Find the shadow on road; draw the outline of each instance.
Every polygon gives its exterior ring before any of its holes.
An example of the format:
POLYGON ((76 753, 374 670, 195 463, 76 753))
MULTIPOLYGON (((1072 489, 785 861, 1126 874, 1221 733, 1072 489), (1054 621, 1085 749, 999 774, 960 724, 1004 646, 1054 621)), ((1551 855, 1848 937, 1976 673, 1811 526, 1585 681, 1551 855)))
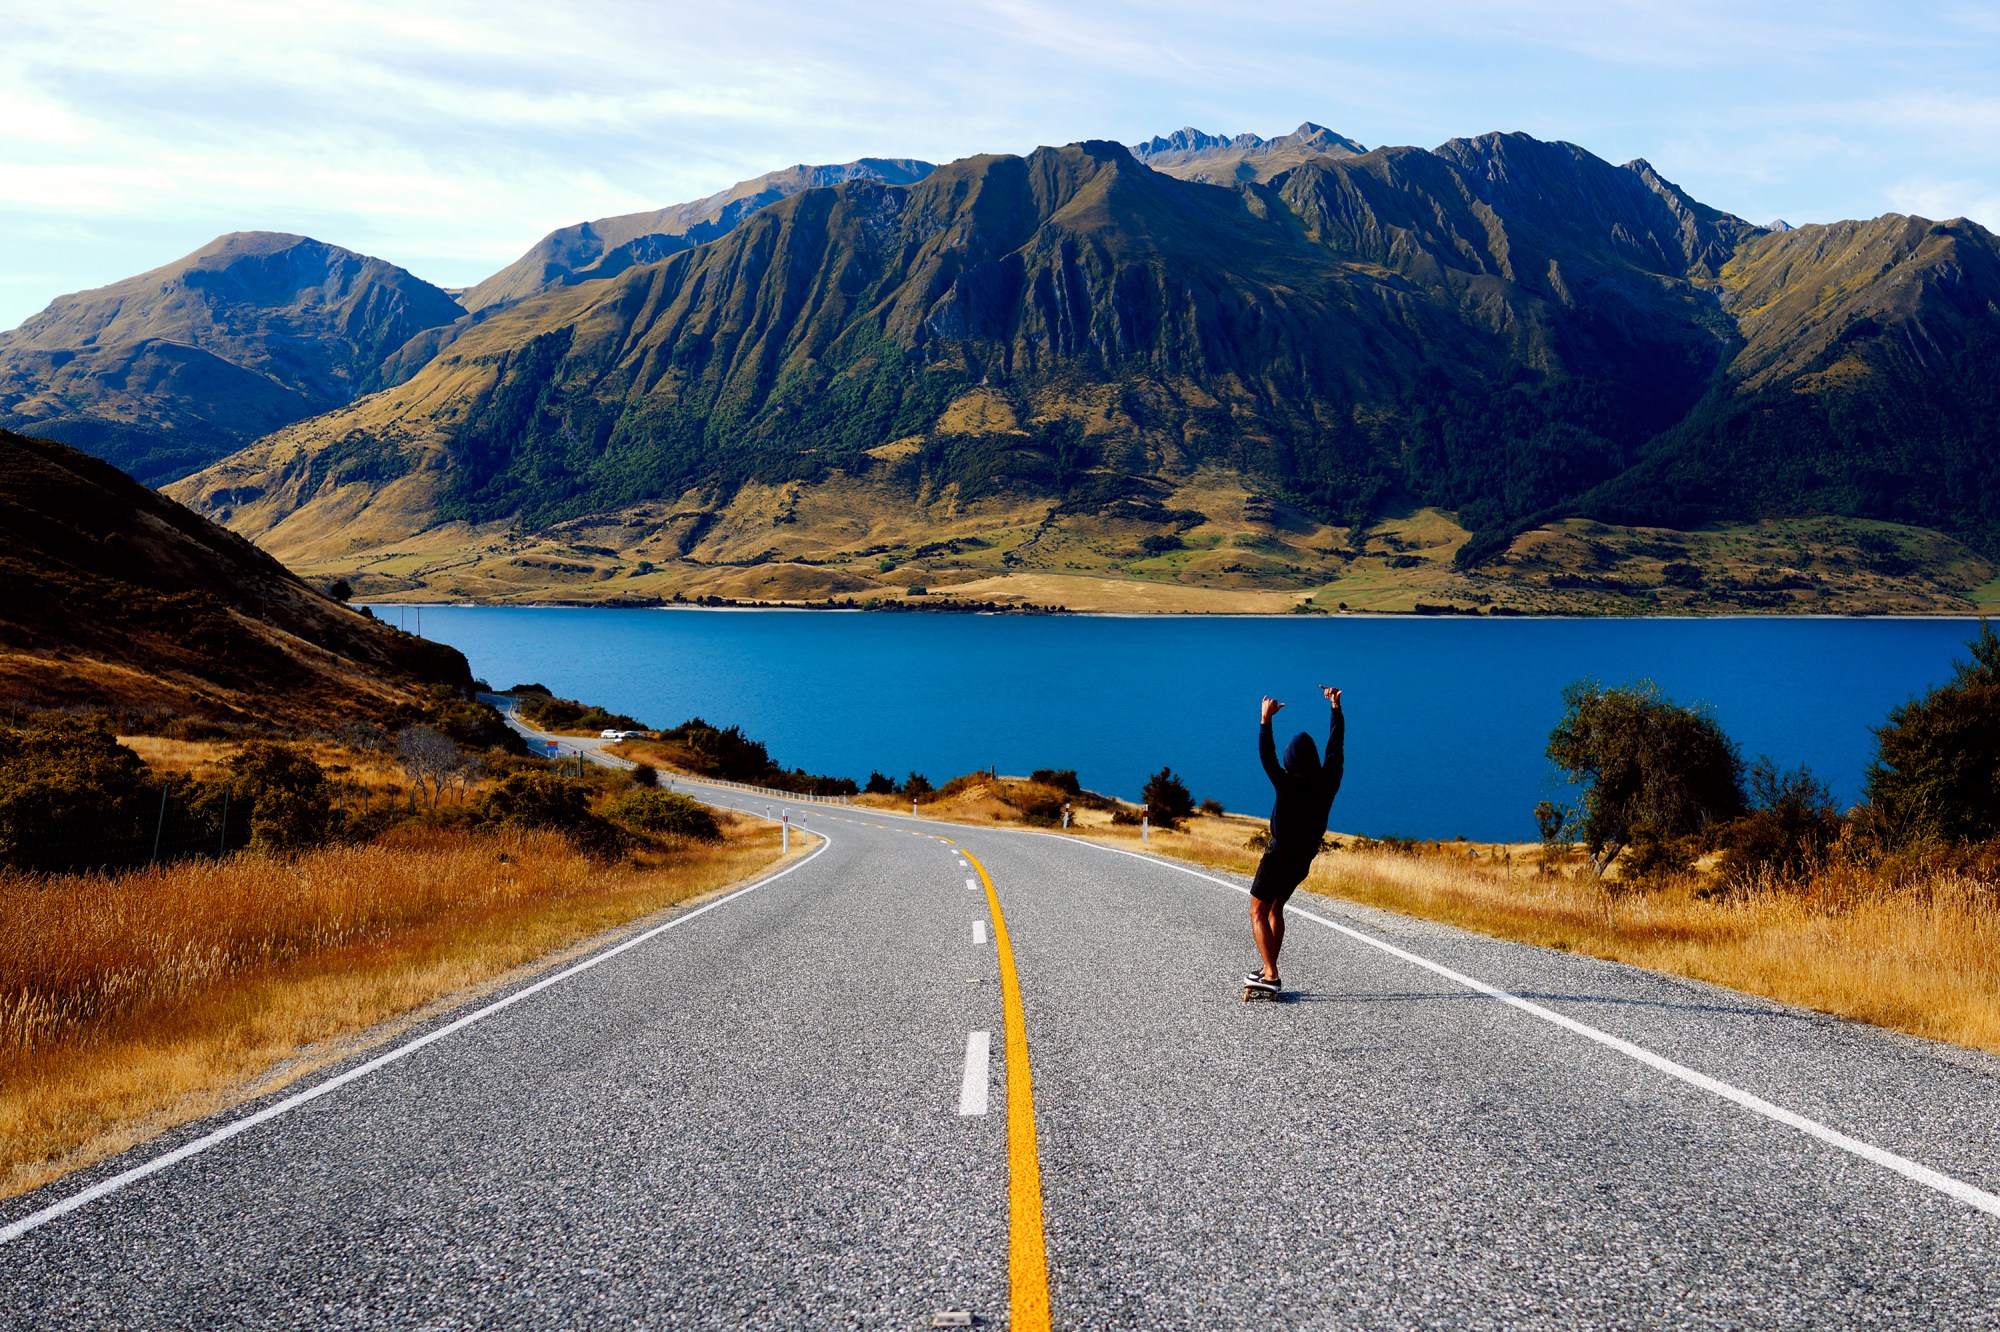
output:
MULTIPOLYGON (((1763 1006, 1672 1002, 1616 996, 1519 992, 1515 997, 1538 1003, 1648 1007, 1687 1012, 1750 1016, 1804 1022, 1816 1021, 1816 1015, 1763 1006)), ((1278 1003, 1409 1003, 1439 1001, 1490 1001, 1490 996, 1470 991, 1435 992, 1353 993, 1302 991, 1286 991, 1277 999, 1278 1003)))

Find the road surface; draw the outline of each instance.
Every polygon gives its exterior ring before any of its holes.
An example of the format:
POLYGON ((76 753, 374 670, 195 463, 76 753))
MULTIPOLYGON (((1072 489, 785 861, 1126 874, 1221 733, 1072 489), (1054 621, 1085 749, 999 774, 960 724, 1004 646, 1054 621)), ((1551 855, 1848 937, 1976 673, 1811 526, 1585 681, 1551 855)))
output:
POLYGON ((191 1126, 0 1209, 0 1323, 10 1328, 921 1327, 959 1310, 993 1328, 2000 1327, 2000 1061, 1586 958, 1504 943, 1321 899, 1296 902, 1285 953, 1289 1003, 1244 1005, 1233 980, 1252 960, 1241 883, 1057 836, 951 825, 712 788, 708 798, 761 815, 783 810, 829 840, 779 877, 679 914, 635 943, 320 1077, 310 1088, 191 1126))

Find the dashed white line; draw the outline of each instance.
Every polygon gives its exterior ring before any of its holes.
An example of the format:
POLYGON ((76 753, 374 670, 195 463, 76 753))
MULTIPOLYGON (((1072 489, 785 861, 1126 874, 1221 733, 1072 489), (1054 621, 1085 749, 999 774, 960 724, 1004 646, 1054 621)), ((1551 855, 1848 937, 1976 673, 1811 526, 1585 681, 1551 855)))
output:
POLYGON ((965 881, 966 888, 970 891, 976 891, 976 880, 968 877, 965 881))
POLYGON ((983 945, 987 942, 985 921, 975 920, 972 925, 973 939, 975 944, 983 945))
POLYGON ((984 1116, 988 1109, 988 1090, 991 1036, 988 1031, 973 1031, 968 1035, 958 1112, 959 1116, 984 1116))

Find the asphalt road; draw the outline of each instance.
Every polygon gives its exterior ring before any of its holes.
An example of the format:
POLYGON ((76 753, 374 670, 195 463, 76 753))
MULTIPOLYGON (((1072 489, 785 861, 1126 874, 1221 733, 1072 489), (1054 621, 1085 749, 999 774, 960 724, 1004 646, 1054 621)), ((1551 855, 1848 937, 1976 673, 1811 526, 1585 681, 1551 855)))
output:
POLYGON ((1245 1005, 1234 980, 1251 962, 1245 899, 1235 882, 1055 836, 954 826, 713 789, 710 798, 758 813, 781 810, 830 839, 813 858, 471 1021, 439 1019, 420 1047, 323 1075, 323 1092, 215 1141, 256 1106, 184 1130, 0 1209, 0 1324, 9 1327, 922 1327, 940 1310, 969 1310, 985 1327, 1038 1322, 1033 1249, 1046 1256, 1046 1308, 1056 1328, 2000 1327, 2000 1062, 1680 981, 1314 899, 1297 903, 1285 953, 1289 1003, 1245 1005), (20 1231, 22 1222, 188 1145, 201 1149, 20 1231), (997 945, 1003 923, 1018 972, 1015 1018, 997 945), (969 1036, 990 1034, 986 1076, 967 1078, 969 1036))

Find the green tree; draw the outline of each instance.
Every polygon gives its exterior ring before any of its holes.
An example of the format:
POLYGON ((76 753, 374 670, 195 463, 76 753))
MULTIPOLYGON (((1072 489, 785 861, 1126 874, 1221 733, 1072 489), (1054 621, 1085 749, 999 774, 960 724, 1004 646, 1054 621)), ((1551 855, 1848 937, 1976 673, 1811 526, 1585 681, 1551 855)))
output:
POLYGON ((931 783, 923 774, 913 771, 908 774, 900 793, 907 798, 918 799, 931 794, 934 788, 931 783))
POLYGON ((1893 843, 1964 843, 2000 835, 2000 638, 1984 619, 1970 646, 1971 659, 1955 663, 1954 679, 1893 709, 1884 725, 1876 729, 1878 753, 1868 769, 1865 792, 1878 824, 1893 843))
POLYGON ((323 770, 300 746, 268 741, 251 741, 229 760, 227 767, 232 801, 246 816, 250 848, 288 854, 324 844, 331 835, 333 822, 332 789, 323 770))
POLYGON ((1743 812, 1742 763, 1736 747, 1707 710, 1674 704, 1651 681, 1609 689, 1583 679, 1564 688, 1565 713, 1551 734, 1546 754, 1581 789, 1577 822, 1595 873, 1601 875, 1625 847, 1636 847, 1641 861, 1658 862, 1662 848, 1743 812))
POLYGON ((894 779, 878 770, 871 772, 863 789, 866 793, 882 795, 893 794, 896 789, 894 779))
POLYGON ((1165 767, 1151 776, 1141 793, 1146 815, 1152 826, 1169 829, 1178 827, 1179 823, 1193 815, 1195 806, 1190 793, 1182 780, 1172 772, 1171 767, 1165 767))

